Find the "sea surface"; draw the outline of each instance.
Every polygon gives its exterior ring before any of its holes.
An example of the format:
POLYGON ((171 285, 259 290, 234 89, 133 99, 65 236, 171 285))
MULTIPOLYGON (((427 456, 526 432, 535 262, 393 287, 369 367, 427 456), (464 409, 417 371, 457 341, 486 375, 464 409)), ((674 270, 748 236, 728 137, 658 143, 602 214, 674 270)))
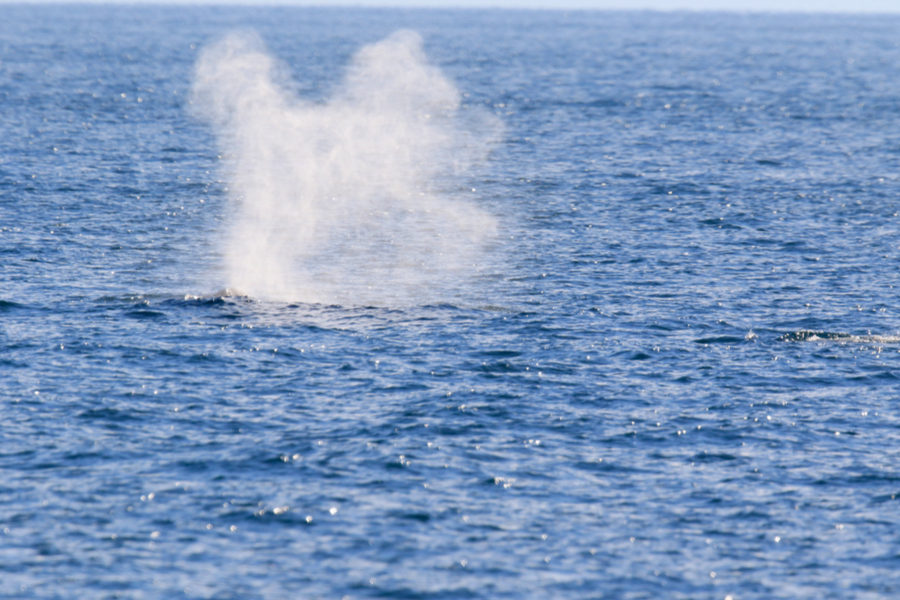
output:
MULTIPOLYGON (((54 599, 549 599, 881 599, 900 595, 900 17, 870 15, 463 11, 205 7, 32 6, 0 4, 0 597, 54 599), (235 32, 251 38, 278 66, 283 106, 334 107, 352 65, 386 47, 409 53, 458 105, 447 109, 474 134, 490 129, 471 165, 415 180, 434 203, 490 222, 461 263, 435 269, 431 260, 402 262, 404 293, 393 294, 386 219, 357 212, 353 227, 373 226, 363 246, 334 246, 325 259, 304 254, 303 286, 275 295, 280 279, 258 270, 261 294, 242 289, 228 263, 243 254, 256 193, 271 183, 263 177, 248 188, 228 132, 195 107, 198 60, 235 32), (308 299, 329 271, 331 300, 308 299), (371 267, 379 280, 370 294, 360 284, 371 267)), ((346 185, 342 202, 365 196, 378 175, 338 160, 346 185)), ((251 153, 260 172, 271 159, 290 175, 310 162, 287 147, 281 154, 251 153)), ((401 137, 363 147, 371 156, 411 157, 401 137)), ((396 221, 398 239, 428 240, 433 222, 396 221)), ((403 115, 405 93, 429 93, 396 84, 390 114, 403 115)), ((280 248, 303 243, 304 230, 286 227, 280 248)), ((293 207, 302 194, 282 181, 278 197, 293 207)), ((311 194, 324 171, 304 171, 304 194, 311 194)), ((316 235, 340 235, 342 219, 330 219, 316 235)), ((345 104, 360 128, 375 121, 345 104)), ((447 225, 444 240, 466 229, 447 225)))

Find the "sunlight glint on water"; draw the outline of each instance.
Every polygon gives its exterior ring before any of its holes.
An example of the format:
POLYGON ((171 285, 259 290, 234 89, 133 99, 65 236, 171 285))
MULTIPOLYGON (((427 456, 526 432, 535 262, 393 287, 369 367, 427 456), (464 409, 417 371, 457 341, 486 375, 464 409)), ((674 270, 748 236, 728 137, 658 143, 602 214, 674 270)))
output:
POLYGON ((900 17, 405 10, 9 4, 0 18, 0 586, 0 597, 26 600, 372 598, 505 600, 584 599, 881 599, 900 597, 900 303, 900 17))

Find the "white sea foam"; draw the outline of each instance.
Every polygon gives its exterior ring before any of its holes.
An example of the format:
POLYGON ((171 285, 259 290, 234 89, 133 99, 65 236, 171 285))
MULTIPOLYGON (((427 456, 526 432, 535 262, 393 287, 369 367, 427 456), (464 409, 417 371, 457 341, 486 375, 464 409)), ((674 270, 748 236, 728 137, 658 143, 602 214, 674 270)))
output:
POLYGON ((297 98, 278 74, 287 71, 267 53, 261 40, 253 34, 233 34, 203 50, 196 66, 192 103, 196 111, 214 126, 224 155, 224 168, 235 210, 225 249, 227 285, 257 298, 347 304, 383 304, 446 301, 477 271, 484 244, 494 235, 495 218, 471 202, 473 189, 462 186, 473 167, 483 162, 501 127, 493 116, 461 106, 458 89, 425 57, 419 35, 403 30, 361 50, 355 56, 337 90, 326 103, 314 103, 297 98))

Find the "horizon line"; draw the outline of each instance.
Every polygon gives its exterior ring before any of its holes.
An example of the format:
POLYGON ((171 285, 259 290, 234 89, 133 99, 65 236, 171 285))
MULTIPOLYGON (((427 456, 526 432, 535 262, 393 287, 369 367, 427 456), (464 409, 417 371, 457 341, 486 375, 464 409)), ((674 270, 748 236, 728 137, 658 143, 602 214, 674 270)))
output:
POLYGON ((388 10, 395 9, 418 10, 503 11, 586 12, 703 13, 766 15, 764 14, 835 15, 900 16, 900 6, 893 10, 882 7, 826 8, 778 7, 691 7, 686 6, 666 7, 654 6, 652 1, 645 6, 585 6, 583 2, 567 5, 543 6, 540 1, 516 7, 502 1, 491 4, 461 2, 404 2, 400 0, 370 3, 355 1, 322 2, 299 0, 264 0, 260 3, 249 0, 7 0, 0 0, 0 5, 11 6, 106 6, 213 7, 351 9, 388 10))

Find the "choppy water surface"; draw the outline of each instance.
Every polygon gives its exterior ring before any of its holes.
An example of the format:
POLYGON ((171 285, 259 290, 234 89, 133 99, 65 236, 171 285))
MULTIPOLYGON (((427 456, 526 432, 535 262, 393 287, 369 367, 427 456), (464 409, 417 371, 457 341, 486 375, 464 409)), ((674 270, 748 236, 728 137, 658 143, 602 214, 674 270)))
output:
MULTIPOLYGON (((900 199, 900 18, 888 17, 611 13, 382 11, 289 9, 6 7, 0 31, 0 596, 19 598, 886 598, 900 594, 898 431, 900 199), (338 302, 216 294, 231 285, 236 220, 248 218, 231 183, 242 179, 224 137, 190 105, 197 57, 232 31, 252 28, 281 67, 287 106, 331 106, 358 51, 404 28, 421 34, 423 57, 460 93, 459 115, 501 125, 488 153, 471 169, 433 173, 416 184, 434 201, 489 215, 493 228, 461 265, 419 280, 416 293, 361 293, 358 278, 338 302)), ((388 234, 333 248, 324 260, 304 263, 309 278, 379 269, 392 242, 388 234)), ((413 219, 397 224, 397 239, 428 239, 413 219)), ((398 152, 398 137, 370 152, 398 152)), ((394 213, 372 200, 372 219, 394 213)), ((420 272, 403 262, 404 278, 420 272)))

